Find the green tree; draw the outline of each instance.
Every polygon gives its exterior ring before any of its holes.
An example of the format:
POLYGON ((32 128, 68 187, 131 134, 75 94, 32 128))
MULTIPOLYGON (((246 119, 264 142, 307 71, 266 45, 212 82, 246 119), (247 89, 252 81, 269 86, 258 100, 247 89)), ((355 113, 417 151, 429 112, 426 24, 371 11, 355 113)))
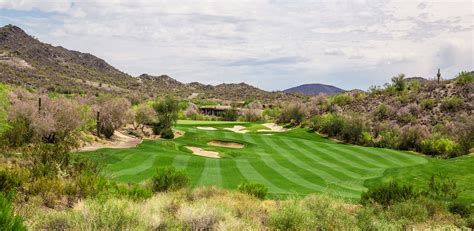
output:
POLYGON ((392 77, 392 84, 395 89, 395 90, 400 91, 404 91, 406 89, 406 85, 405 76, 404 74, 399 74, 399 75, 392 77))
POLYGON ((178 118, 178 113, 180 108, 179 106, 179 102, 173 98, 171 97, 166 97, 165 99, 161 101, 154 104, 153 103, 153 107, 156 112, 157 116, 158 116, 157 121, 153 126, 153 132, 158 135, 163 133, 162 132, 166 130, 170 130, 173 125, 175 125, 176 122, 178 118))

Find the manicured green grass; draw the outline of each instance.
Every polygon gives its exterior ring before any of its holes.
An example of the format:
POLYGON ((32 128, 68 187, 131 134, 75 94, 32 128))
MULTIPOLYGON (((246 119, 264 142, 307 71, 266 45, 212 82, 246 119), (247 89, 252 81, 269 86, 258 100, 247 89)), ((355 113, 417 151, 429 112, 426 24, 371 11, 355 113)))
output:
MULTIPOLYGON (((416 169, 433 163, 429 158, 405 152, 386 149, 371 148, 340 144, 330 141, 304 129, 294 129, 287 132, 263 134, 251 132, 244 134, 221 129, 213 131, 195 129, 196 124, 217 127, 224 124, 217 122, 198 122, 180 121, 177 128, 186 132, 184 136, 171 141, 161 140, 153 141, 149 140, 145 141, 136 148, 126 149, 105 149, 81 154, 106 164, 104 173, 117 181, 126 182, 140 182, 153 176, 156 166, 174 165, 180 168, 185 168, 190 175, 192 186, 213 185, 234 189, 243 181, 258 182, 267 185, 271 197, 284 197, 292 194, 297 195, 306 195, 312 193, 325 193, 350 199, 357 200, 363 191, 367 190, 366 185, 367 180, 380 178, 390 172, 410 167, 416 169), (218 151, 223 158, 215 159, 202 157, 191 154, 189 150, 183 147, 188 145, 200 147, 207 150, 218 151), (212 140, 223 140, 240 142, 246 145, 244 149, 235 149, 210 146, 206 144, 212 140)), ((253 122, 243 126, 256 126, 253 122)), ((232 125, 224 122, 227 126, 232 125)))
POLYGON ((464 156, 446 160, 442 159, 429 159, 429 162, 420 166, 412 166, 404 168, 388 169, 381 177, 369 180, 366 183, 367 186, 373 186, 393 180, 408 184, 412 184, 420 188, 423 187, 427 187, 427 183, 432 175, 439 175, 448 178, 452 181, 456 182, 457 186, 461 191, 459 195, 458 200, 463 202, 470 203, 474 202, 474 156, 470 155, 471 156, 464 156))

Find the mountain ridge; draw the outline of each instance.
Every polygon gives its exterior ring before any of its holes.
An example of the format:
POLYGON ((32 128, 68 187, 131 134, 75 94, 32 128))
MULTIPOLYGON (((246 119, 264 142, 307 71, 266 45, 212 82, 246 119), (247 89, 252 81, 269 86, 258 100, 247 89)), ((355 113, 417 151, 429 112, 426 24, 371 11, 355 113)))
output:
POLYGON ((96 94, 100 93, 127 94, 133 96, 139 95, 143 98, 153 98, 161 95, 170 94, 180 97, 185 97, 197 93, 203 97, 218 97, 224 100, 233 100, 256 99, 266 102, 294 98, 295 96, 278 92, 269 92, 245 83, 224 83, 213 86, 196 82, 183 83, 167 75, 155 75, 144 74, 134 77, 119 70, 102 59, 91 54, 67 49, 61 46, 55 46, 45 43, 30 35, 20 28, 10 24, 0 28, 0 82, 28 87, 34 87, 62 93, 91 93, 96 94))
POLYGON ((283 92, 288 93, 299 93, 309 95, 321 94, 332 95, 346 91, 342 89, 331 85, 330 85, 318 83, 311 83, 309 84, 304 84, 294 87, 283 90, 283 92))

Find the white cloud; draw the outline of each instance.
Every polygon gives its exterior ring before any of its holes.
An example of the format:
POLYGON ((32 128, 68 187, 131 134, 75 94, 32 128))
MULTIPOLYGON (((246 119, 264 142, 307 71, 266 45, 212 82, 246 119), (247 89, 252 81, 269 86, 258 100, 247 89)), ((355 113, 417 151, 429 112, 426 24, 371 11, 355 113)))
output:
POLYGON ((166 73, 182 81, 201 81, 212 83, 246 81, 267 89, 274 89, 305 82, 341 83, 344 88, 366 88, 374 82, 374 76, 379 76, 375 83, 388 81, 391 74, 404 72, 408 75, 429 75, 438 66, 442 66, 452 74, 463 69, 472 69, 473 29, 472 3, 468 0, 453 2, 336 0, 332 1, 288 1, 284 0, 230 1, 193 0, 179 1, 124 1, 120 0, 82 1, 10 1, 0 0, 0 9, 11 9, 23 11, 37 10, 56 13, 42 17, 9 16, 5 21, 15 23, 38 36, 42 40, 69 48, 91 53, 103 58, 123 71, 136 75, 146 72, 152 74, 166 73), (358 70, 357 75, 351 76, 354 70, 358 70))

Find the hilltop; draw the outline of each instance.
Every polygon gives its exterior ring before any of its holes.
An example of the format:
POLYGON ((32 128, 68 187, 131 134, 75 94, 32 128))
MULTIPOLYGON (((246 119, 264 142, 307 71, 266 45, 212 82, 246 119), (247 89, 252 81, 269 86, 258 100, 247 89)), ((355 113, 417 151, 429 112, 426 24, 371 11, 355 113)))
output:
POLYGON ((346 91, 342 89, 334 86, 315 83, 317 84, 305 84, 295 87, 284 90, 283 92, 288 93, 300 93, 310 95, 321 94, 332 95, 346 91))

